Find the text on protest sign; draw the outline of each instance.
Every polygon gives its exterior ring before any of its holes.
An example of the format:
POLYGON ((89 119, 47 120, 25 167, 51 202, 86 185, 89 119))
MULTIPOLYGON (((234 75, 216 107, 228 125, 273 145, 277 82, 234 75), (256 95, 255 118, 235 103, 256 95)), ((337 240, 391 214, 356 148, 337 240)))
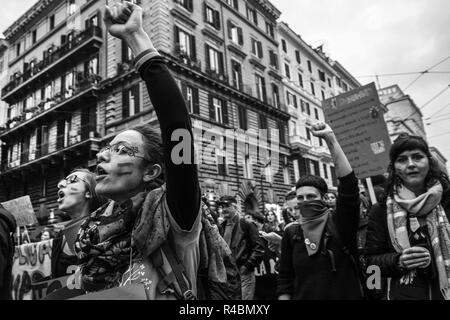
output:
POLYGON ((383 115, 383 110, 381 106, 375 84, 371 84, 361 87, 338 96, 328 99, 323 102, 323 107, 326 120, 333 129, 340 144, 358 178, 363 179, 368 177, 385 173, 389 162, 389 157, 388 155, 391 143, 383 115))

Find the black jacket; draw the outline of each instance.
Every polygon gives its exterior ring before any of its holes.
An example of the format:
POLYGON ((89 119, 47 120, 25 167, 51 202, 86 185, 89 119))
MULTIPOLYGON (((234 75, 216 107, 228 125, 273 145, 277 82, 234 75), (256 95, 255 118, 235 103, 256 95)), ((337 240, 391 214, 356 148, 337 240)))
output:
MULTIPOLYGON (((404 285, 400 284, 400 279, 404 274, 397 264, 401 253, 396 252, 391 242, 387 224, 387 209, 385 203, 374 205, 371 211, 369 218, 366 241, 365 252, 366 261, 368 266, 374 265, 379 267, 381 272, 381 276, 385 278, 391 278, 389 293, 389 297, 387 297, 387 292, 384 293, 385 297, 394 300, 406 300, 443 299, 439 289, 437 271, 429 235, 426 227, 422 230, 426 237, 426 246, 430 252, 432 257, 430 267, 420 270, 413 283, 409 285, 404 285)), ((442 205, 448 218, 450 218, 450 201, 442 202, 442 205)), ((447 200, 450 195, 446 194, 443 199, 447 200)), ((412 232, 408 229, 408 233, 412 232)))
POLYGON ((16 228, 16 222, 14 217, 4 207, 0 205, 0 300, 12 300, 12 270, 14 251, 14 244, 12 236, 11 238, 11 233, 14 233, 16 228))
MULTIPOLYGON (((237 215, 232 219, 234 224, 232 232, 231 243, 230 248, 236 261, 237 268, 244 266, 250 271, 253 271, 261 262, 264 255, 265 249, 263 240, 259 236, 258 230, 255 224, 247 222, 245 219, 239 218, 237 215)), ((222 237, 224 234, 227 221, 224 221, 221 226, 222 228, 222 237)))
POLYGON ((326 300, 347 299, 354 300, 362 298, 360 280, 356 271, 354 261, 343 250, 343 246, 347 247, 353 256, 357 256, 357 245, 356 238, 359 220, 360 202, 358 184, 355 174, 353 172, 347 176, 340 178, 336 208, 332 216, 333 221, 342 243, 333 237, 329 238, 325 247, 323 236, 319 249, 321 251, 312 256, 308 255, 302 230, 299 224, 295 222, 286 227, 283 235, 279 274, 277 288, 277 295, 289 294, 292 300, 326 300), (335 271, 332 267, 334 261, 335 271))

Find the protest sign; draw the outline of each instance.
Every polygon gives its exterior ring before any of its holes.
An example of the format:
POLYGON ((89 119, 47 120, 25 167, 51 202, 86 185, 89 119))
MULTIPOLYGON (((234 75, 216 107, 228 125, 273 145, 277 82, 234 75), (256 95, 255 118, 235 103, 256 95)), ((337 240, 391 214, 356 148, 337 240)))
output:
POLYGON ((16 221, 18 227, 29 225, 36 224, 37 222, 36 216, 32 205, 30 196, 25 196, 8 201, 2 203, 3 207, 11 213, 15 217, 16 221))
POLYGON ((129 285, 118 287, 113 288, 101 291, 75 297, 69 300, 148 300, 148 299, 145 287, 143 284, 129 284, 129 285))
POLYGON ((33 300, 40 300, 44 298, 54 292, 64 287, 66 287, 68 279, 69 279, 70 275, 68 275, 55 279, 53 279, 45 281, 36 282, 32 283, 32 286, 33 300))
POLYGON ((41 280, 51 275, 51 261, 53 240, 42 241, 42 242, 27 244, 16 246, 15 251, 12 270, 13 286, 13 300, 32 300, 33 296, 32 283, 41 281, 41 280))
POLYGON ((323 108, 326 120, 332 128, 341 146, 358 178, 363 179, 368 177, 385 173, 389 162, 389 152, 391 144, 385 121, 383 115, 383 110, 381 106, 375 84, 371 84, 358 88, 335 97, 328 99, 323 102, 323 108))

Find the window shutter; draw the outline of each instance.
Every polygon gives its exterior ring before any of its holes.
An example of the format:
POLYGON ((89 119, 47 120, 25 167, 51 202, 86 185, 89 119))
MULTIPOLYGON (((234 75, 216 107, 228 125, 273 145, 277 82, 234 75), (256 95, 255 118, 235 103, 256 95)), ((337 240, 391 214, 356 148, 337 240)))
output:
POLYGON ((211 69, 210 61, 209 50, 209 46, 207 45, 205 45, 205 51, 206 65, 207 69, 211 70, 209 69, 211 69))
POLYGON ((213 103, 213 97, 210 93, 209 96, 209 116, 211 120, 216 121, 215 113, 215 109, 213 103))
POLYGON ((220 30, 221 26, 220 19, 220 12, 218 11, 214 11, 214 21, 215 19, 214 24, 215 28, 220 30))
POLYGON ((192 12, 193 10, 193 0, 188 0, 187 3, 187 9, 192 12))
POLYGON ((122 96, 123 97, 122 102, 122 118, 124 119, 128 117, 129 115, 129 90, 124 90, 122 96))
POLYGON ((205 2, 203 5, 204 17, 204 21, 207 22, 207 6, 205 2))
POLYGON ((243 45, 244 41, 243 43, 243 35, 242 28, 239 27, 238 30, 238 41, 239 45, 243 45))
POLYGON ((218 52, 219 64, 219 70, 220 74, 224 74, 224 67, 223 54, 222 52, 218 52))
POLYGON ((194 102, 193 107, 194 110, 193 111, 194 113, 199 115, 200 114, 199 101, 199 93, 198 88, 193 88, 193 98, 194 102))
POLYGON ((259 58, 263 58, 262 44, 259 40, 257 43, 258 52, 258 56, 259 58))
POLYGON ((267 95, 266 88, 265 79, 263 76, 261 79, 262 83, 263 95, 263 101, 266 102, 267 102, 267 95))
POLYGON ((221 99, 222 105, 222 113, 223 123, 227 125, 229 124, 229 120, 228 111, 227 101, 221 99))
POLYGON ((191 48, 191 57, 192 59, 196 59, 196 41, 195 36, 190 35, 192 36, 190 36, 191 48))
POLYGON ((139 83, 133 87, 133 92, 135 99, 135 114, 139 113, 141 108, 140 107, 140 85, 139 83))

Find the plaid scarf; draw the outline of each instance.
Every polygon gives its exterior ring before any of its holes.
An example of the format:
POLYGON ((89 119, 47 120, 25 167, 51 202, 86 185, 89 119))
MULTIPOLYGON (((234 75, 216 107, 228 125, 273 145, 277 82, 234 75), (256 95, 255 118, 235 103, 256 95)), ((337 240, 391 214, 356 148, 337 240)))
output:
POLYGON ((407 226, 408 212, 411 217, 422 217, 426 216, 426 220, 438 273, 441 292, 446 300, 450 300, 450 224, 442 207, 440 204, 443 190, 441 184, 438 182, 426 192, 417 197, 410 190, 403 186, 398 187, 394 194, 394 200, 390 196, 387 200, 387 223, 391 240, 396 251, 400 253, 404 250, 411 247, 409 240, 407 226))

